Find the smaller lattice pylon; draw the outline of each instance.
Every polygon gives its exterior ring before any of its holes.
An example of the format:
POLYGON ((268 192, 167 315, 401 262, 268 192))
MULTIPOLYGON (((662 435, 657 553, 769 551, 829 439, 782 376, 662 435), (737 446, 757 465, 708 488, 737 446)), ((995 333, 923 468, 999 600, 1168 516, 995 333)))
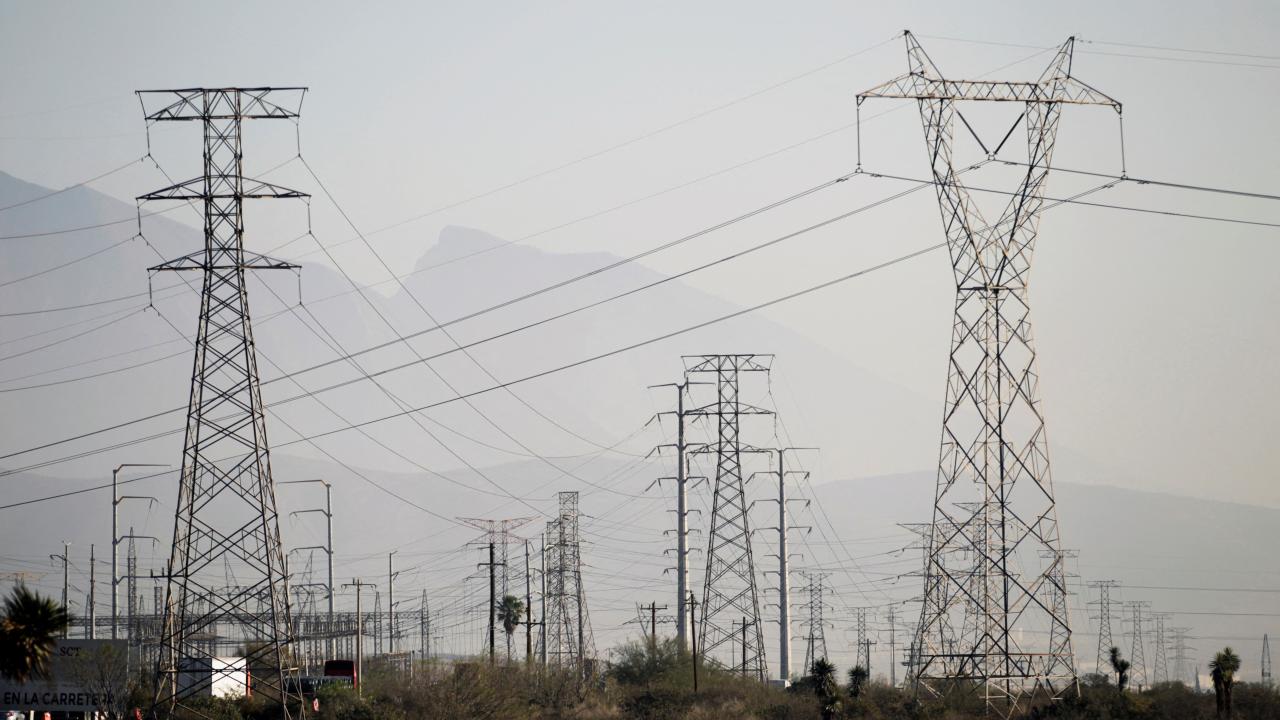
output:
POLYGON ((1095 663, 1095 673, 1104 674, 1108 672, 1106 663, 1111 648, 1115 647, 1112 631, 1112 622, 1118 619, 1115 606, 1120 601, 1112 595, 1117 591, 1120 586, 1119 581, 1107 579, 1088 582, 1088 587, 1097 590, 1099 599, 1088 601, 1091 609, 1090 617, 1098 622, 1098 636, 1097 651, 1095 663))

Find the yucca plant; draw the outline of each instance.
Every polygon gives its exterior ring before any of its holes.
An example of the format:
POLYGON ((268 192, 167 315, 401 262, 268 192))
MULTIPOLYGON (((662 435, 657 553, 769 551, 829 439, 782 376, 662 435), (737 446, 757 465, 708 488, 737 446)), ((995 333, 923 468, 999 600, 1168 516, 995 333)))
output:
POLYGON ((1232 690, 1234 683, 1234 674, 1240 669, 1241 663, 1240 657, 1228 646, 1216 654, 1209 664, 1215 692, 1218 717, 1225 717, 1229 718, 1233 716, 1232 703, 1232 690))

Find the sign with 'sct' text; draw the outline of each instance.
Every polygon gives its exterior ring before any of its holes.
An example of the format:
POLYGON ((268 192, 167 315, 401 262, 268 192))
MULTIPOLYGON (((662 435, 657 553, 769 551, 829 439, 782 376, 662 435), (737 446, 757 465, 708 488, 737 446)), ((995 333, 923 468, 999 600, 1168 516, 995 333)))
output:
POLYGON ((94 711, 113 703, 112 695, 117 689, 92 680, 94 673, 85 671, 85 665, 106 662, 127 662, 127 640, 111 640, 63 639, 58 641, 51 655, 49 677, 22 684, 0 680, 0 709, 31 711, 94 711))

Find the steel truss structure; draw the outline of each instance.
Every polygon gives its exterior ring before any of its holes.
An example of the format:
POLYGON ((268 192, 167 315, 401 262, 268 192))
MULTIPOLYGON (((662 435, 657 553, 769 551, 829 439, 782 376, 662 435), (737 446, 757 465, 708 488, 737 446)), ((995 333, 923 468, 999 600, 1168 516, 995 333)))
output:
POLYGON ((1113 602, 1112 592, 1120 587, 1118 581, 1112 580, 1100 580, 1089 582, 1087 587, 1098 590, 1098 600, 1088 602, 1090 608, 1096 606, 1098 611, 1090 616, 1098 622, 1098 635, 1094 673, 1105 673, 1109 672, 1107 663, 1110 650, 1115 644, 1113 640, 1112 621, 1119 619, 1115 606, 1119 604, 1118 599, 1113 602))
POLYGON ((1166 622, 1171 616, 1167 613, 1154 613, 1151 618, 1154 625, 1154 656, 1152 680, 1153 684, 1166 683, 1170 681, 1168 661, 1168 637, 1166 631, 1166 622))
POLYGON ((1025 82, 945 79, 911 33, 904 33, 909 73, 857 95, 858 106, 871 97, 909 99, 917 101, 955 280, 956 294, 937 483, 924 582, 924 599, 917 637, 916 687, 937 695, 966 688, 982 694, 990 710, 1013 715, 1035 697, 1059 698, 1078 689, 1071 650, 1069 617, 1053 600, 1063 593, 1059 533, 1029 313, 1028 278, 1061 110, 1064 104, 1101 105, 1120 111, 1120 103, 1071 76, 1074 39, 1066 41, 1037 81, 1025 82), (953 136, 956 116, 973 132, 956 106, 964 100, 1018 103, 1023 111, 1003 141, 987 157, 996 157, 1019 123, 1025 126, 1028 153, 1023 178, 997 222, 986 223, 953 165, 953 136), (971 637, 952 631, 966 612, 974 613, 977 624, 971 637), (977 561, 965 569, 949 561, 956 550, 972 554, 977 561), (977 503, 976 512, 962 504, 977 503))
POLYGON ((1146 627, 1150 620, 1150 612, 1151 603, 1147 601, 1127 601, 1125 604, 1131 612, 1130 619, 1132 630, 1129 660, 1131 665, 1131 674, 1130 687, 1140 692, 1150 686, 1145 659, 1145 641, 1146 627), (1146 611, 1146 620, 1144 620, 1144 611, 1146 611))
POLYGON ((305 88, 200 88, 138 92, 148 124, 171 121, 199 123, 203 132, 203 175, 139 197, 139 201, 174 200, 201 203, 204 217, 204 249, 149 269, 153 271, 200 271, 203 279, 178 500, 167 582, 153 713, 165 716, 194 716, 197 699, 210 694, 210 683, 252 685, 253 694, 279 704, 282 718, 303 714, 290 649, 292 632, 286 574, 246 286, 246 270, 297 268, 248 251, 244 247, 243 202, 251 198, 306 198, 306 194, 243 176, 242 122, 253 119, 298 120, 305 88), (215 658, 244 657, 244 669, 225 669, 215 658))
POLYGON ((581 540, 579 530, 579 493, 575 492, 558 492, 559 512, 557 519, 547 523, 545 565, 547 610, 543 628, 546 658, 548 663, 564 667, 576 667, 585 679, 593 672, 592 661, 596 654, 581 572, 581 540))
POLYGON ((805 624, 807 632, 805 636, 806 644, 805 656, 802 674, 809 675, 812 671, 813 662, 819 659, 826 659, 828 655, 825 637, 826 622, 824 616, 827 605, 824 598, 826 590, 825 579, 829 577, 829 573, 807 573, 801 573, 807 582, 803 589, 807 596, 806 606, 807 618, 805 624))
POLYGON ((686 411, 686 416, 715 417, 717 429, 716 440, 693 452, 715 454, 716 464, 703 596, 699 626, 698 646, 702 656, 723 663, 725 650, 733 651, 735 641, 743 647, 740 665, 743 675, 764 682, 766 675, 766 661, 758 589, 752 551, 742 454, 772 452, 740 442, 740 422, 743 415, 771 415, 771 411, 743 403, 738 393, 741 373, 769 372, 772 355, 739 354, 690 356, 683 357, 687 378, 713 375, 718 398, 710 405, 686 411), (734 622, 749 629, 735 631, 734 622))

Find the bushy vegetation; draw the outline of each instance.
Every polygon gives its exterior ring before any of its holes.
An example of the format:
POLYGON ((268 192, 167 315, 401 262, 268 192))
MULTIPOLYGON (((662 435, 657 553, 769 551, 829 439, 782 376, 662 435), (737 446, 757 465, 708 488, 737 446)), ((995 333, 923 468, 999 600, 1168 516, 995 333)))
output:
MULTIPOLYGON (((915 698, 911 692, 889 687, 855 672, 856 685, 847 684, 850 674, 823 662, 784 690, 746 679, 735 673, 699 662, 697 693, 693 689, 693 659, 672 640, 664 640, 655 646, 647 642, 627 644, 612 651, 594 681, 584 682, 571 672, 531 667, 517 661, 504 665, 438 663, 419 665, 411 678, 375 670, 369 674, 363 699, 347 689, 327 688, 321 695, 320 720, 485 718, 521 720, 827 720, 960 720, 989 718, 977 693, 961 690, 946 698, 915 698)), ((1119 692, 1113 677, 1099 676, 1081 684, 1080 696, 1057 702, 1041 702, 1020 717, 1032 720, 1206 720, 1218 716, 1213 692, 1196 693, 1179 683, 1164 684, 1138 692, 1119 692)), ((1275 690, 1236 681, 1233 695, 1234 717, 1246 720, 1280 719, 1280 695, 1275 690)))

